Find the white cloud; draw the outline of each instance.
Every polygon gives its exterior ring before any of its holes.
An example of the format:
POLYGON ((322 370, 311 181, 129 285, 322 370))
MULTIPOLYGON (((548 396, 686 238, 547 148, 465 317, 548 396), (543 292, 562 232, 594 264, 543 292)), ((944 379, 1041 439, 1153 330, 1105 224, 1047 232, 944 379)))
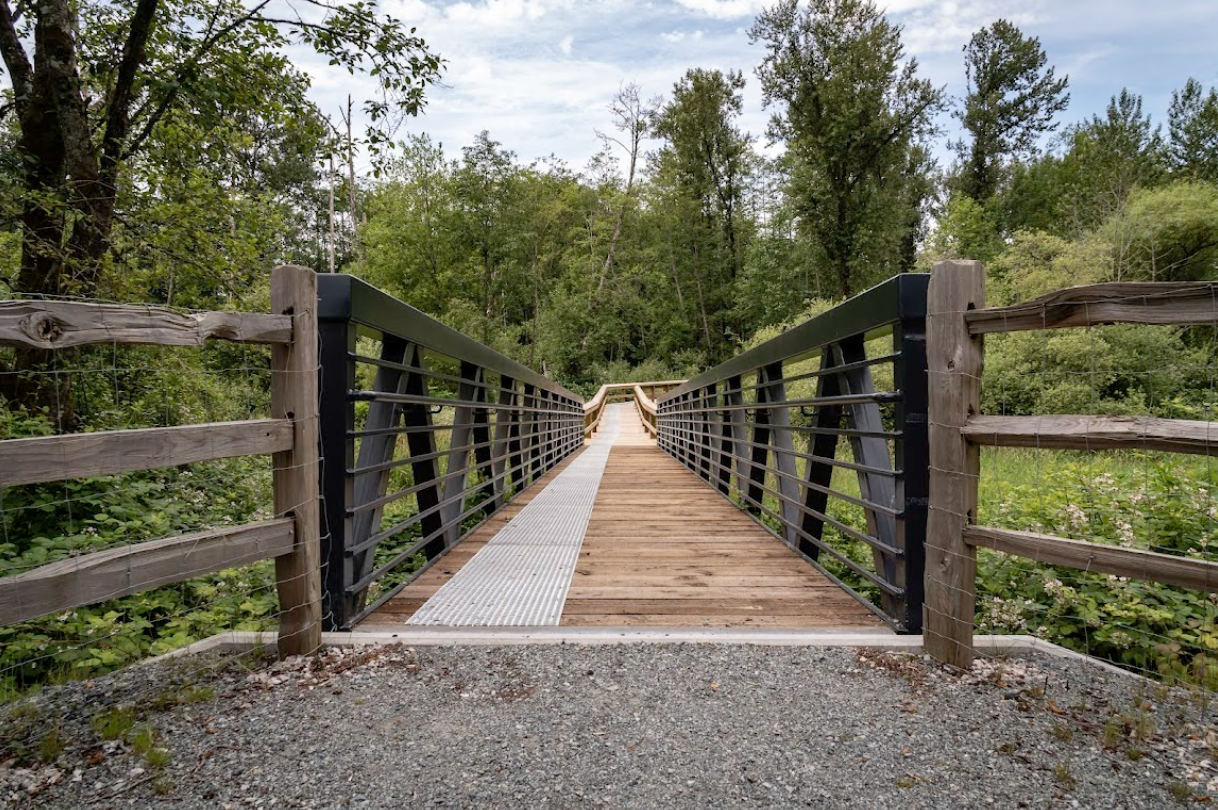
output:
MULTIPOLYGON (((774 0, 494 0, 383 0, 382 9, 412 26, 448 64, 443 86, 428 89, 426 115, 407 121, 404 131, 428 133, 455 154, 483 128, 526 161, 552 152, 578 168, 599 146, 593 131, 610 127, 607 103, 622 83, 637 82, 645 96, 667 93, 689 67, 741 70, 747 79, 742 127, 756 135, 764 133, 770 110, 762 110, 760 88, 752 70, 764 57, 764 46, 750 44, 746 32, 752 16, 774 0)), ((920 73, 958 97, 963 92, 964 74, 961 49, 975 30, 1003 16, 1041 40, 1059 74, 1070 73, 1072 102, 1067 121, 1102 111, 1109 96, 1127 85, 1146 95, 1146 109, 1162 121, 1171 89, 1179 88, 1190 74, 1209 82, 1215 75, 1211 44, 1218 35, 1218 16, 1212 13, 1212 0, 1179 0, 1150 7, 1141 0, 1075 0, 1069 4, 1044 0, 886 0, 889 15, 902 27, 906 52, 920 61, 920 73)), ((313 96, 327 113, 336 114, 350 92, 357 100, 376 96, 374 81, 331 67, 305 47, 290 52, 314 80, 313 96)))
POLYGON ((459 2, 445 8, 445 16, 450 20, 479 26, 500 27, 528 21, 536 21, 546 13, 546 4, 537 0, 487 0, 483 3, 475 4, 468 2, 459 2))
POLYGON ((731 20, 755 16, 771 3, 764 0, 677 0, 678 4, 685 8, 715 19, 731 20))

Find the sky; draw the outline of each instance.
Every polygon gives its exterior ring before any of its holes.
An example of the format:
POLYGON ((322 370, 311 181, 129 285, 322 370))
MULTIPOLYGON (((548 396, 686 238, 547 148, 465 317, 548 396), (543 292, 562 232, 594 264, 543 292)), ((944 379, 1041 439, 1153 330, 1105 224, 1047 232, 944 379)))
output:
MULTIPOLYGON (((425 113, 404 123, 397 134, 427 133, 454 158, 483 129, 524 162, 553 155, 577 170, 600 148, 596 131, 612 131, 608 102, 624 83, 637 83, 645 97, 669 95, 675 82, 691 67, 741 70, 746 77, 745 110, 738 123, 766 148, 764 134, 771 110, 765 110, 754 70, 764 56, 763 46, 750 44, 747 32, 758 12, 771 3, 754 0, 423 0, 381 0, 382 10, 409 24, 447 63, 442 86, 429 88, 425 113)), ((1060 119, 1067 124, 1103 112, 1109 98, 1125 86, 1144 97, 1144 109, 1164 125, 1171 93, 1192 76, 1208 86, 1218 83, 1218 0, 892 0, 878 3, 902 28, 906 54, 918 60, 920 73, 958 99, 966 89, 961 50, 975 30, 1004 17, 1040 40, 1052 65, 1070 78, 1071 103, 1060 119)), ((371 80, 337 71, 302 51, 294 56, 313 81, 312 97, 336 120, 349 92, 358 100, 376 94, 371 80)), ((946 142, 958 128, 951 116, 943 116, 939 155, 947 160, 946 142)))

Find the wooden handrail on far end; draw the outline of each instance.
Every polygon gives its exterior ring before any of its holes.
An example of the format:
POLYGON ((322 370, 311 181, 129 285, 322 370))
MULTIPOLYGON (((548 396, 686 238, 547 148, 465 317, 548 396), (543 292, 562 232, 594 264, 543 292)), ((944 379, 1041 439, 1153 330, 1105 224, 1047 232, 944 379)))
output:
POLYGON ((645 426, 653 437, 656 435, 655 422, 655 398, 658 392, 664 392, 683 384, 685 380, 666 380, 631 383, 611 383, 602 385, 592 399, 585 403, 585 438, 591 438, 599 426, 605 405, 613 401, 631 399, 639 404, 640 414, 645 426), (649 424, 641 403, 645 400, 650 406, 651 419, 649 424))

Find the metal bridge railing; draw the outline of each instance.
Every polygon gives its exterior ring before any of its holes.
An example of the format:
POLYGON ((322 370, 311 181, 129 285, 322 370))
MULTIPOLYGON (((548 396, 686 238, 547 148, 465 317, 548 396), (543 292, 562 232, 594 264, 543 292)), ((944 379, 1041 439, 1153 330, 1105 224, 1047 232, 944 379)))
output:
POLYGON ((329 629, 347 630, 385 602, 499 508, 583 444, 584 400, 556 383, 359 280, 345 275, 319 276, 319 331, 321 347, 321 441, 326 465, 322 475, 322 496, 328 537, 323 544, 325 610, 329 629))
POLYGON ((922 625, 923 577, 928 491, 927 403, 925 337, 927 275, 904 274, 896 277, 684 383, 655 403, 659 446, 728 497, 740 502, 759 522, 900 632, 919 633, 922 625))

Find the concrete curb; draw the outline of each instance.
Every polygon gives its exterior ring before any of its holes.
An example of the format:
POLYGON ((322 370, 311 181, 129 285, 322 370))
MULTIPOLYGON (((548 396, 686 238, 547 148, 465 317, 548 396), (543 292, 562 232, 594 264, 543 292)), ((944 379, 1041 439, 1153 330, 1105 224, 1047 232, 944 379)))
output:
MULTIPOLYGON (((385 629, 349 632, 327 632, 322 634, 322 645, 329 647, 351 647, 398 644, 406 646, 506 646, 523 645, 706 644, 857 648, 923 653, 922 636, 898 636, 885 629, 833 628, 806 630, 708 628, 704 629, 679 628, 669 629, 542 627, 532 628, 434 628, 406 626, 400 629, 385 629)), ((1144 679, 1141 675, 1033 636, 1021 635, 983 635, 974 637, 974 644, 979 653, 995 655, 1033 651, 1059 658, 1075 660, 1121 676, 1144 679)), ((166 654, 141 662, 147 664, 162 660, 211 652, 241 653, 276 650, 276 632, 232 631, 215 635, 166 654)))

